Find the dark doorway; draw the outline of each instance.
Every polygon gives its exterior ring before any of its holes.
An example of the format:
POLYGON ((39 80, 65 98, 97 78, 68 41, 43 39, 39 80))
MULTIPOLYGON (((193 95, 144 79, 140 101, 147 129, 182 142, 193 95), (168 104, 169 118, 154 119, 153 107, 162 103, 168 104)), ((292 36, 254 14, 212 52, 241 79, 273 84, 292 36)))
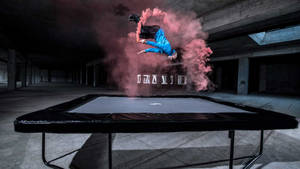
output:
POLYGON ((232 92, 236 93, 237 89, 237 85, 238 69, 238 60, 231 60, 227 61, 223 61, 213 62, 212 64, 213 68, 212 79, 215 85, 216 85, 216 89, 217 91, 232 92))

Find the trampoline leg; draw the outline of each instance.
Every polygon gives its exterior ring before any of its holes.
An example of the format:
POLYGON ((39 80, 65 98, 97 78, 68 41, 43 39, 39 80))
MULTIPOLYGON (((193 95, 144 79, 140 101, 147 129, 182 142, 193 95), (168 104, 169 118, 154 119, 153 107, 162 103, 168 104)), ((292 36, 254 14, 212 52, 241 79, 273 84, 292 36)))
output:
POLYGON ((244 169, 248 169, 252 167, 257 160, 261 157, 263 153, 264 135, 264 130, 261 130, 260 139, 260 144, 259 151, 257 155, 255 155, 255 157, 251 159, 247 162, 246 163, 243 168, 244 169))
POLYGON ((64 168, 51 164, 49 164, 51 163, 47 161, 45 155, 46 153, 45 146, 46 148, 45 143, 46 145, 45 138, 45 134, 43 131, 42 136, 42 159, 44 164, 49 167, 55 169, 62 169, 64 168))
POLYGON ((264 130, 261 130, 260 141, 260 146, 259 155, 262 155, 263 153, 263 149, 264 135, 264 130))
POLYGON ((108 153, 108 163, 109 169, 112 169, 112 133, 109 133, 108 136, 108 148, 109 146, 108 153))
POLYGON ((42 133, 42 160, 44 163, 45 165, 47 162, 47 161, 45 157, 45 133, 42 133))
POLYGON ((233 169, 234 154, 234 146, 235 132, 234 130, 229 130, 230 145, 230 154, 229 165, 229 169, 233 169))

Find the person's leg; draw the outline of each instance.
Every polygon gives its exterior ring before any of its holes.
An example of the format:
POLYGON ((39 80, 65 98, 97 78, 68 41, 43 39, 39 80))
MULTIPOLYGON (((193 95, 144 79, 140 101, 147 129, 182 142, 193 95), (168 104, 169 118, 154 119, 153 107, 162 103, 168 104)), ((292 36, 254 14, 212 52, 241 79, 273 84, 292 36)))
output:
POLYGON ((130 22, 134 22, 138 24, 138 26, 137 30, 140 30, 139 38, 137 39, 138 41, 140 37, 142 39, 154 39, 156 33, 160 28, 160 26, 156 25, 149 26, 145 26, 140 23, 139 24, 140 18, 141 17, 135 14, 131 14, 128 19, 130 22))
POLYGON ((160 27, 158 25, 155 25, 151 26, 142 26, 140 36, 139 34, 140 38, 145 39, 154 39, 156 33, 159 29, 160 27))

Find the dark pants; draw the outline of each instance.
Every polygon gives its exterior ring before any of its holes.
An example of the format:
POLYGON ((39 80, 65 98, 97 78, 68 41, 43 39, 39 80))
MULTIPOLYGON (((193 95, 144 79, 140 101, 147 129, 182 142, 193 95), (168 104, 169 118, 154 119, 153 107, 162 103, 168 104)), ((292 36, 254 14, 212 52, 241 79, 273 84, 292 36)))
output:
POLYGON ((160 26, 156 25, 151 25, 153 26, 142 26, 141 28, 141 32, 139 36, 141 39, 154 39, 155 37, 156 32, 160 29, 160 26))
MULTIPOLYGON (((161 27, 157 25, 147 26, 142 25, 141 28, 141 32, 139 36, 140 38, 145 39, 154 39, 156 33, 160 28, 161 27)), ((130 15, 129 16, 129 20, 130 22, 134 22, 138 24, 140 20, 140 16, 136 14, 132 14, 130 15)))

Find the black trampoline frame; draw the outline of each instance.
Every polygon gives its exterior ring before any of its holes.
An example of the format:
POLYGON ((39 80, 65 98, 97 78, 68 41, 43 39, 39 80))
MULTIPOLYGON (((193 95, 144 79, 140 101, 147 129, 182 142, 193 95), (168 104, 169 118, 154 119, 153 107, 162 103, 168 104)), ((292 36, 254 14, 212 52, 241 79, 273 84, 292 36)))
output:
MULTIPOLYGON (((56 129, 61 128, 62 123, 44 124, 36 119, 41 118, 41 115, 44 115, 52 120, 53 113, 58 113, 63 119, 66 112, 72 108, 77 107, 88 102, 95 98, 103 96, 116 97, 120 97, 125 95, 88 95, 86 96, 39 111, 31 113, 18 117, 16 121, 14 122, 16 131, 28 133, 37 132, 42 132, 42 159, 45 165, 51 168, 57 169, 61 169, 63 168, 53 164, 53 162, 81 150, 77 149, 48 161, 46 158, 46 133, 107 133, 108 137, 108 163, 109 169, 112 169, 112 133, 137 133, 156 132, 197 131, 228 131, 228 136, 230 140, 230 153, 228 159, 224 159, 200 163, 181 166, 173 166, 167 168, 179 168, 205 165, 223 162, 228 162, 229 169, 233 169, 234 160, 249 159, 244 165, 244 169, 250 168, 263 154, 264 134, 264 130, 285 129, 297 128, 298 122, 295 117, 283 114, 251 107, 243 106, 232 103, 216 100, 210 98, 192 95, 193 96, 150 96, 153 97, 165 97, 170 98, 175 97, 200 98, 252 112, 258 112, 255 116, 248 114, 243 115, 234 113, 233 115, 229 113, 228 117, 221 113, 221 117, 227 119, 221 125, 213 126, 219 123, 219 121, 209 121, 207 124, 202 118, 196 120, 200 120, 200 122, 188 121, 193 117, 190 113, 184 114, 176 114, 172 117, 178 118, 177 116, 187 117, 182 121, 173 121, 169 124, 166 120, 169 120, 173 118, 168 117, 164 119, 166 115, 152 114, 150 116, 146 116, 151 118, 150 122, 137 120, 139 118, 145 119, 145 113, 137 114, 133 115, 133 122, 120 123, 124 118, 127 119, 129 114, 125 114, 123 117, 122 114, 104 115, 104 117, 114 120, 111 124, 100 124, 104 126, 99 129, 98 126, 92 126, 98 130, 92 129, 87 131, 86 126, 89 121, 82 121, 72 125, 80 125, 80 129, 73 129, 70 124, 65 124, 63 131, 56 129), (259 148, 253 155, 238 157, 234 158, 235 130, 251 130, 260 131, 260 141, 259 148), (248 116, 246 118, 256 117, 254 125, 248 125, 254 123, 253 119, 245 122, 248 124, 244 124, 245 120, 244 116, 248 116), (152 123, 161 125, 160 128, 154 128, 152 123), (144 127, 136 129, 137 126, 141 126, 142 123, 144 127), (157 121, 157 118, 162 118, 162 121, 157 121), (179 128, 173 128, 177 125, 179 128), (235 122, 238 124, 230 124, 235 122), (197 124, 199 123, 204 123, 201 125, 197 124)), ((210 116, 214 118, 214 114, 209 114, 201 113, 205 116, 210 116)), ((82 117, 80 114, 74 119, 79 119, 82 117)), ((92 119, 96 116, 87 116, 92 119)), ((101 115, 100 122, 103 118, 101 115)))

